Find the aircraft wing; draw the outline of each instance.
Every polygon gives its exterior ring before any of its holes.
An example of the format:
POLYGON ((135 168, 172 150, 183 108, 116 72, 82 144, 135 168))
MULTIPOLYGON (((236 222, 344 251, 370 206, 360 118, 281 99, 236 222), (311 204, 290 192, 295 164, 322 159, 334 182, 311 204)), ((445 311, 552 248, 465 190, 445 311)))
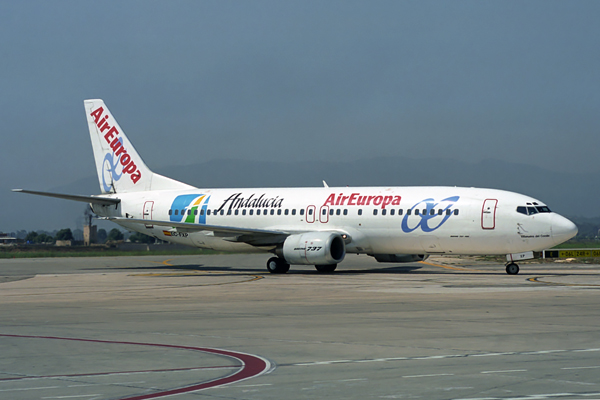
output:
POLYGON ((284 230, 273 230, 233 227, 227 226, 199 224, 180 222, 164 221, 143 219, 125 218, 108 218, 109 220, 124 226, 128 224, 140 224, 160 226, 167 228, 176 228, 178 232, 195 232, 206 231, 213 232, 215 236, 221 237, 224 240, 235 242, 242 242, 257 246, 276 245, 284 242, 287 237, 295 232, 284 230))

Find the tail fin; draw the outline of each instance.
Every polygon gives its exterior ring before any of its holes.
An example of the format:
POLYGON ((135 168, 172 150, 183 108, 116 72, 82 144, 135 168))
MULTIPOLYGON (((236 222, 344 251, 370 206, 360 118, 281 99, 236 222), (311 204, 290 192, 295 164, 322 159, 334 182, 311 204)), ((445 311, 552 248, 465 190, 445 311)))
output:
POLYGON ((85 108, 100 186, 102 193, 134 192, 139 191, 160 190, 193 189, 193 187, 175 180, 154 173, 147 167, 130 142, 102 100, 84 100, 85 108))

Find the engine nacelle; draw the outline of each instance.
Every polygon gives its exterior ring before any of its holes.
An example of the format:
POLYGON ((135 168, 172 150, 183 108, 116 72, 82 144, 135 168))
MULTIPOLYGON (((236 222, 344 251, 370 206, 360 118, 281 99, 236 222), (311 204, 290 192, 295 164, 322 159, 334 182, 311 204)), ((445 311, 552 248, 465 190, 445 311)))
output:
POLYGON ((340 262, 344 259, 346 252, 345 243, 341 235, 330 232, 311 232, 307 233, 299 234, 288 236, 283 244, 282 255, 289 264, 314 265, 325 265, 336 264, 340 262))
POLYGON ((428 258, 428 255, 416 254, 374 254, 370 256, 373 256, 379 263, 405 263, 422 261, 428 258))

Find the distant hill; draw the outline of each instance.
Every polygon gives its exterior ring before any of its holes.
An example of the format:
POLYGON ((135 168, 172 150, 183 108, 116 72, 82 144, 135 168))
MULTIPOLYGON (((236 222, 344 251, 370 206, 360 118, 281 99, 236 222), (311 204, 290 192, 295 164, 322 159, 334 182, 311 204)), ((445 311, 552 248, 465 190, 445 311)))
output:
MULTIPOLYGON (((331 186, 423 186, 436 185, 497 188, 523 193, 539 199, 547 204, 554 210, 566 216, 587 218, 600 217, 598 173, 559 173, 528 165, 510 163, 500 160, 489 160, 473 163, 441 159, 419 159, 383 157, 344 162, 275 162, 265 161, 219 160, 181 166, 173 166, 155 170, 159 173, 201 188, 321 186, 324 179, 331 186)), ((7 192, 0 195, 4 210, 0 224, 0 232, 21 229, 59 229, 67 227, 75 228, 82 224, 84 204, 7 192)), ((91 177, 47 190, 77 194, 98 194, 99 188, 96 176, 91 177)))

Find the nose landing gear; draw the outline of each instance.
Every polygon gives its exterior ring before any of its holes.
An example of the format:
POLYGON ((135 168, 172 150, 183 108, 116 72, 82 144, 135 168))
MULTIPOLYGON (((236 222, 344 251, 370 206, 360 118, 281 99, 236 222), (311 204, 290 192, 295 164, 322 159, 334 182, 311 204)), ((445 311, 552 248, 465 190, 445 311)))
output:
POLYGON ((512 262, 506 265, 506 273, 510 275, 517 275, 519 272, 519 267, 516 263, 512 262))

